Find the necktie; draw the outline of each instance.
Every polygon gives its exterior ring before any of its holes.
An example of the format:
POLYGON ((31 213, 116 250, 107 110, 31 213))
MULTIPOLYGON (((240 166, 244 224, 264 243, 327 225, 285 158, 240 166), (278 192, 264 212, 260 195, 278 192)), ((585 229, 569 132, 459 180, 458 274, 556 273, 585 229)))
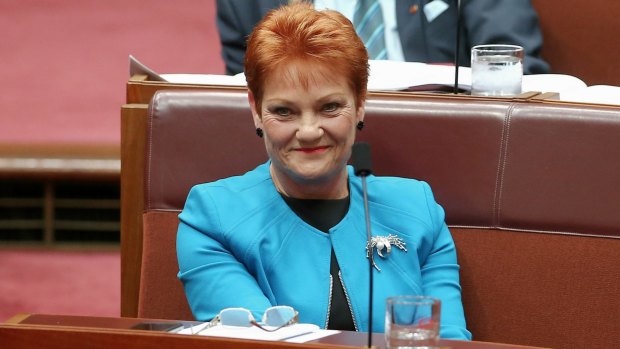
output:
POLYGON ((387 53, 385 45, 383 17, 381 7, 378 0, 358 0, 356 6, 354 14, 354 21, 353 21, 356 31, 364 43, 368 51, 369 58, 377 60, 387 59, 387 53))

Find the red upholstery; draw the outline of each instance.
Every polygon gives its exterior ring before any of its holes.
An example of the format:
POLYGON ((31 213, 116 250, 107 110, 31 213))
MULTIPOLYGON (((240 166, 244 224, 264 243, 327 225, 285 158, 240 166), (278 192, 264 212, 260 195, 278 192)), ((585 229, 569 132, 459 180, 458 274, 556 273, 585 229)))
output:
POLYGON ((193 317, 186 300, 181 282, 176 276, 178 269, 176 254, 176 231, 178 224, 178 211, 150 211, 143 214, 143 245, 141 285, 138 307, 138 317, 160 319, 192 320, 193 317))
POLYGON ((620 237, 620 158, 614 149, 620 145, 620 108, 586 108, 546 105, 523 104, 514 107, 506 124, 506 146, 502 160, 501 183, 498 189, 498 225, 506 228, 601 235, 620 237))
POLYGON ((451 228, 457 249, 461 271, 462 296, 469 329, 473 334, 475 340, 556 348, 613 348, 618 346, 618 320, 620 316, 620 301, 617 296, 620 292, 620 260, 619 253, 620 241, 594 237, 514 232, 499 232, 495 230, 451 228))
POLYGON ((583 80, 589 85, 617 85, 620 81, 620 65, 610 63, 620 61, 620 45, 615 44, 620 27, 620 21, 617 16, 620 12, 620 0, 598 0, 587 2, 580 0, 532 0, 532 4, 539 14, 540 24, 544 40, 542 54, 551 66, 552 72, 577 76, 583 80))
MULTIPOLYGON (((371 142, 376 174, 412 177, 428 181, 446 212, 459 252, 464 302, 468 324, 476 340, 504 342, 561 348, 614 346, 617 335, 615 319, 620 318, 620 301, 616 296, 620 290, 620 214, 620 158, 614 155, 620 144, 620 108, 546 104, 506 100, 488 100, 464 97, 420 96, 386 94, 372 96, 367 105, 366 127, 358 138, 371 142)), ((193 184, 242 173, 267 159, 262 142, 255 134, 244 91, 215 92, 161 91, 154 96, 149 112, 149 141, 147 147, 144 242, 139 316, 185 318, 188 314, 181 287, 175 277, 177 270, 174 248, 178 212, 182 207, 189 189, 193 184)))
POLYGON ((182 208, 188 192, 192 185, 238 174, 250 170, 267 159, 261 140, 256 137, 247 100, 247 95, 238 91, 201 93, 180 91, 176 92, 170 91, 156 94, 149 106, 149 121, 145 187, 145 210, 178 210, 182 208))

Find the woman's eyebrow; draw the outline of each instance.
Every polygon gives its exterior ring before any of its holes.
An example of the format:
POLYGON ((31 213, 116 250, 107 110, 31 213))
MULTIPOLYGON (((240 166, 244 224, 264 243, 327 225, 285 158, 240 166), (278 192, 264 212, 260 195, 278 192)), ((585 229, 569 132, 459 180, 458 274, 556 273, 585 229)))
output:
POLYGON ((338 92, 334 92, 336 93, 329 94, 322 97, 317 100, 317 102, 321 103, 326 101, 330 101, 334 99, 346 99, 346 95, 342 93, 338 92))
POLYGON ((287 105, 291 105, 295 104, 295 103, 286 99, 278 98, 274 98, 272 99, 267 99, 262 103, 265 104, 272 104, 287 105))

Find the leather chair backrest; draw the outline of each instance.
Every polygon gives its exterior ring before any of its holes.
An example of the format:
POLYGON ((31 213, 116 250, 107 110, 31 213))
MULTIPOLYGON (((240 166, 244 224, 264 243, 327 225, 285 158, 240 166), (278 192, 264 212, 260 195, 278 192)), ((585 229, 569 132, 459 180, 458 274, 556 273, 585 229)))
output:
MULTIPOLYGON (((611 149, 620 145, 620 108, 594 107, 513 102, 509 100, 488 100, 468 98, 414 97, 403 95, 376 95, 367 102, 365 130, 359 132, 358 140, 368 141, 372 146, 375 174, 409 177, 425 180, 431 184, 437 199, 445 207, 448 225, 536 231, 544 231, 605 236, 619 236, 620 217, 611 203, 620 197, 620 162, 611 149)), ((149 140, 147 150, 145 210, 181 210, 191 185, 244 173, 267 159, 262 140, 255 136, 246 94, 240 91, 218 92, 162 91, 154 96, 149 112, 149 140)))
POLYGON ((597 0, 593 1, 571 0, 532 0, 533 6, 537 10, 543 37, 542 57, 550 64, 553 73, 566 74, 578 77, 590 85, 618 85, 620 81, 620 65, 612 63, 620 61, 620 45, 614 44, 617 40, 617 34, 620 30, 620 22, 617 17, 620 12, 620 2, 616 0, 597 0))
MULTIPOLYGON (((620 108, 536 103, 512 100, 394 94, 373 94, 367 102, 365 126, 357 138, 371 143, 375 173, 423 179, 431 184, 437 200, 446 209, 446 218, 457 244, 467 320, 476 340, 556 347, 570 347, 577 344, 575 337, 587 338, 589 347, 597 347, 588 334, 595 328, 604 345, 614 336, 615 319, 620 318, 620 302, 615 296, 620 290, 620 252, 620 157, 614 155, 620 144, 620 108)), ((149 137, 146 154, 145 185, 144 243, 139 316, 166 318, 191 318, 181 285, 176 278, 177 267, 174 244, 179 213, 192 185, 246 172, 267 159, 262 140, 255 135, 245 91, 159 91, 149 106, 149 137)))

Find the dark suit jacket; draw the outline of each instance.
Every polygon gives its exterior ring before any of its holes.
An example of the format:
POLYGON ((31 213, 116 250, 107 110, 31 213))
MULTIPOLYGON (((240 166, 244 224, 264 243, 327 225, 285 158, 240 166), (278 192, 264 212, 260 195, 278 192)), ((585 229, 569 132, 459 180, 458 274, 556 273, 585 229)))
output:
MULTIPOLYGON (((538 22, 538 17, 529 0, 461 0, 462 21, 463 26, 459 64, 463 66, 470 66, 470 48, 479 44, 516 44, 524 47, 526 54, 524 62, 524 73, 529 74, 549 73, 549 65, 541 59, 542 36, 538 22)), ((422 6, 431 0, 396 0, 397 23, 405 59, 411 61, 434 63, 453 63, 455 57, 457 12, 455 4, 457 0, 443 0, 451 3, 450 8, 429 23, 423 15, 422 6), (419 11, 410 11, 414 6, 418 6, 419 11)), ((268 11, 288 2, 287 0, 217 0, 217 22, 227 74, 235 74, 243 71, 243 61, 247 38, 256 24, 268 11)))

